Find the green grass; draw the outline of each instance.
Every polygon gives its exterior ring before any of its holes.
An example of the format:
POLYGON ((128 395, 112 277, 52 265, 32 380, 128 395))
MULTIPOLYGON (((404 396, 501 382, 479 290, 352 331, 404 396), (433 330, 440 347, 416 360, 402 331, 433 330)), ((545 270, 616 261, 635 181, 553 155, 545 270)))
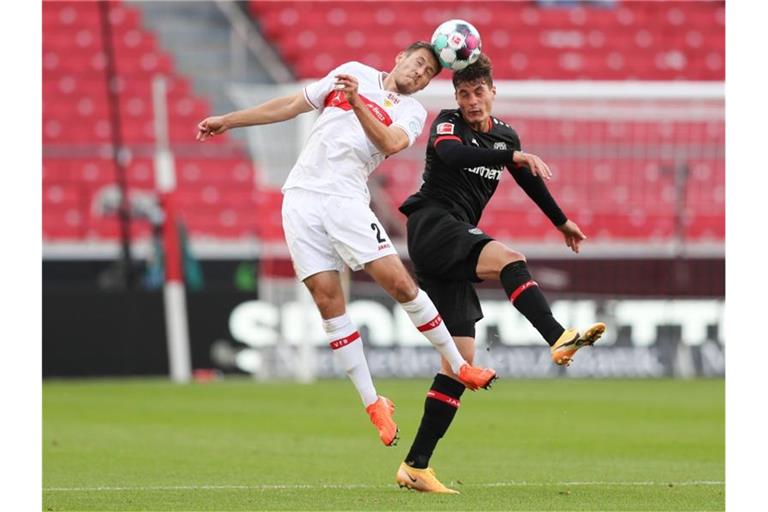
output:
POLYGON ((325 381, 306 386, 290 383, 260 383, 238 379, 206 384, 174 385, 158 380, 46 381, 43 386, 43 510, 608 510, 724 510, 724 384, 722 380, 671 381, 641 380, 500 380, 491 392, 465 393, 457 418, 431 461, 440 479, 462 491, 458 496, 424 495, 396 488, 394 472, 408 450, 419 420, 429 380, 378 380, 378 391, 394 400, 402 440, 397 448, 382 447, 349 381, 325 381))

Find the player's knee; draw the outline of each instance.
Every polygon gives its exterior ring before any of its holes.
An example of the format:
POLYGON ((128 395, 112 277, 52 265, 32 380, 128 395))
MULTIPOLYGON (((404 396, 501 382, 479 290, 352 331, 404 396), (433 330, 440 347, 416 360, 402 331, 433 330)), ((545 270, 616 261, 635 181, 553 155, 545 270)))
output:
POLYGON ((394 276, 391 281, 389 290, 392 297, 396 300, 401 303, 413 301, 418 294, 418 288, 409 275, 405 274, 403 275, 394 276))
POLYGON ((519 261, 525 262, 527 261, 525 255, 518 251, 509 248, 505 248, 505 250, 503 254, 503 258, 504 262, 503 266, 512 263, 519 261))
POLYGON ((312 295, 315 303, 323 318, 331 318, 343 314, 344 305, 343 298, 327 290, 319 290, 317 289, 312 291, 312 295))
POLYGON ((323 296, 317 297, 316 295, 315 300, 316 305, 321 314, 322 318, 330 318, 335 316, 333 312, 335 308, 334 307, 334 302, 330 298, 323 296))

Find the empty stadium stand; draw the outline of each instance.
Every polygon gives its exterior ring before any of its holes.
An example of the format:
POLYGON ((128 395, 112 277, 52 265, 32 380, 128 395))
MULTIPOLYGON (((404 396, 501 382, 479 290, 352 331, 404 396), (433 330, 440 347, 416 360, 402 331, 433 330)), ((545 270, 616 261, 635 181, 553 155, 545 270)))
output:
POLYGON ((535 2, 485 2, 457 3, 436 1, 412 2, 262 2, 250 0, 253 16, 301 78, 323 77, 328 70, 348 60, 360 60, 376 67, 389 68, 398 51, 415 40, 428 40, 436 26, 447 19, 458 18, 471 21, 484 37, 485 49, 493 62, 497 79, 686 80, 723 80, 725 52, 725 7, 722 1, 618 1, 613 8, 586 2, 581 6, 541 7, 535 2))
MULTIPOLYGON (((389 70, 398 51, 417 39, 428 40, 436 26, 447 19, 458 18, 470 20, 484 36, 486 51, 493 61, 495 79, 620 80, 724 80, 725 26, 724 1, 680 2, 627 1, 612 5, 542 6, 534 2, 474 2, 467 4, 434 1, 357 3, 333 2, 262 2, 250 1, 252 15, 298 76, 305 78, 323 77, 330 69, 350 59, 389 70)), ((629 158, 563 158, 545 156, 559 178, 549 185, 566 212, 571 212, 582 227, 594 239, 664 241, 676 234, 695 241, 724 240, 724 156, 720 153, 699 161, 684 160, 689 178, 684 188, 675 188, 675 169, 681 162, 640 155, 629 158), (675 204, 685 205, 678 213, 675 204)), ((592 121, 556 122, 549 120, 520 118, 511 120, 527 148, 544 146, 541 156, 555 154, 549 150, 603 143, 626 147, 665 145, 722 147, 724 139, 723 122, 645 122, 623 123, 592 121)), ((506 179, 485 212, 482 226, 499 238, 556 240, 559 236, 510 179, 506 179)), ((393 208, 420 186, 423 160, 400 157, 383 163, 379 171, 393 208)))
MULTIPOLYGON (((542 7, 535 2, 473 2, 471 6, 442 2, 249 2, 251 13, 258 26, 300 78, 319 77, 345 60, 359 60, 387 70, 399 49, 418 39, 428 39, 437 23, 453 17, 470 19, 482 33, 498 79, 619 80, 724 80, 724 2, 616 2, 616 6, 542 7)), ((570 212, 593 240, 664 241, 681 232, 688 240, 723 241, 725 172, 722 151, 696 153, 685 160, 653 157, 651 152, 605 158, 569 153, 569 149, 605 140, 620 147, 651 147, 674 143, 682 147, 724 146, 723 122, 616 122, 577 120, 565 123, 533 118, 511 120, 528 150, 540 149, 558 177, 549 185, 566 212, 570 212)), ((142 23, 141 11, 121 2, 110 2, 117 77, 113 85, 119 96, 121 136, 130 155, 125 165, 131 190, 154 190, 151 79, 157 72, 168 76, 169 138, 174 148, 178 188, 177 204, 192 236, 220 239, 258 238, 281 241, 280 192, 260 185, 257 172, 241 144, 224 135, 202 145, 194 143, 195 123, 212 112, 208 101, 193 92, 190 80, 176 71, 173 58, 142 23)), ((43 5, 43 240, 109 240, 118 237, 117 218, 101 216, 93 204, 100 191, 115 182, 116 171, 111 152, 112 131, 108 101, 105 51, 97 2, 44 1, 43 5)), ((508 177, 489 206, 481 226, 499 238, 547 241, 559 236, 508 177)), ((424 154, 403 154, 386 161, 378 172, 393 207, 420 186, 424 154)), ((134 223, 132 236, 147 237, 151 226, 141 220, 134 223)))
MULTIPOLYGON (((239 238, 245 236, 273 239, 282 237, 279 220, 273 216, 279 209, 279 193, 258 186, 253 165, 242 147, 225 134, 203 145, 195 144, 196 123, 211 113, 208 101, 194 94, 187 79, 175 72, 172 57, 160 48, 153 34, 143 28, 139 11, 120 2, 110 2, 110 16, 116 71, 114 86, 119 98, 120 134, 129 156, 126 168, 128 186, 135 191, 151 191, 155 188, 152 155, 154 136, 151 78, 158 73, 168 77, 169 140, 175 149, 179 211, 193 236, 217 238, 239 238)), ((43 240, 96 240, 117 238, 119 229, 116 217, 99 215, 94 203, 99 192, 117 180, 112 154, 112 128, 108 101, 105 47, 97 2, 47 2, 43 2, 43 240)), ((150 225, 140 218, 132 226, 132 236, 140 238, 149 235, 150 225)))

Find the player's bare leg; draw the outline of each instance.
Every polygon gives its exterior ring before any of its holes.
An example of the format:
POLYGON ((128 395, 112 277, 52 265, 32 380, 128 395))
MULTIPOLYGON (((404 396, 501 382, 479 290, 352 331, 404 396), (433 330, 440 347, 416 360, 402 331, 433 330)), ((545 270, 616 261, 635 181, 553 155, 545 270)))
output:
POLYGON ((486 280, 501 280, 501 272, 508 264, 519 261, 526 262, 526 258, 523 254, 508 247, 500 242, 494 240, 487 243, 483 248, 479 256, 476 269, 477 276, 481 279, 486 280))
POLYGON ((303 281, 310 293, 323 319, 330 319, 344 314, 346 309, 346 305, 339 272, 335 271, 319 272, 308 277, 303 281))
POLYGON ((552 361, 559 365, 570 365, 576 351, 583 347, 592 345, 601 337, 605 330, 605 323, 596 323, 581 332, 575 329, 564 329, 553 316, 547 301, 536 282, 531 278, 524 255, 495 240, 486 244, 479 256, 476 271, 479 278, 486 280, 500 280, 509 299, 539 332, 551 347, 552 361))
POLYGON ((394 255, 388 255, 365 264, 365 271, 392 297, 399 302, 417 328, 448 362, 452 370, 466 386, 473 390, 481 388, 488 388, 496 377, 495 370, 472 367, 462 356, 428 295, 418 287, 398 257, 394 255))
POLYGON ((396 444, 398 429, 393 419, 394 405, 390 400, 377 394, 366 360, 359 331, 347 314, 343 291, 339 274, 335 271, 324 271, 308 277, 304 281, 323 319, 323 325, 336 361, 345 371, 359 393, 371 421, 376 428, 383 444, 390 446, 396 444))

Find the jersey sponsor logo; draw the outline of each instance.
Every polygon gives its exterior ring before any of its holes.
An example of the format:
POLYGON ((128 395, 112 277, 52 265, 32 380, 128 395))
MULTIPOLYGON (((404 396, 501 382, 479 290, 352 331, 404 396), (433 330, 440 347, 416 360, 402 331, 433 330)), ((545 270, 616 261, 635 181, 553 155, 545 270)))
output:
MULTIPOLYGON (((339 108, 345 111, 351 111, 352 107, 343 91, 333 91, 325 98, 324 105, 326 107, 332 107, 339 108)), ((385 110, 381 107, 360 94, 359 96, 369 110, 377 120, 386 126, 390 126, 392 124, 392 120, 385 110)))
POLYGON ((380 106, 375 103, 371 102, 366 99, 364 99, 366 106, 372 114, 376 117, 378 121, 388 126, 392 123, 390 116, 380 106))
POLYGON ((471 168, 464 168, 468 172, 473 173, 487 179, 499 181, 501 179, 502 171, 502 167, 494 168, 490 168, 483 166, 471 168))
POLYGON ((472 228, 471 227, 468 231, 469 233, 479 235, 483 234, 483 231, 476 227, 472 228))
POLYGON ((437 125, 436 132, 439 135, 449 134, 453 134, 454 132, 454 124, 450 123, 441 123, 437 125))
POLYGON ((495 142, 493 146, 494 149, 505 150, 507 149, 507 146, 505 142, 495 142))

